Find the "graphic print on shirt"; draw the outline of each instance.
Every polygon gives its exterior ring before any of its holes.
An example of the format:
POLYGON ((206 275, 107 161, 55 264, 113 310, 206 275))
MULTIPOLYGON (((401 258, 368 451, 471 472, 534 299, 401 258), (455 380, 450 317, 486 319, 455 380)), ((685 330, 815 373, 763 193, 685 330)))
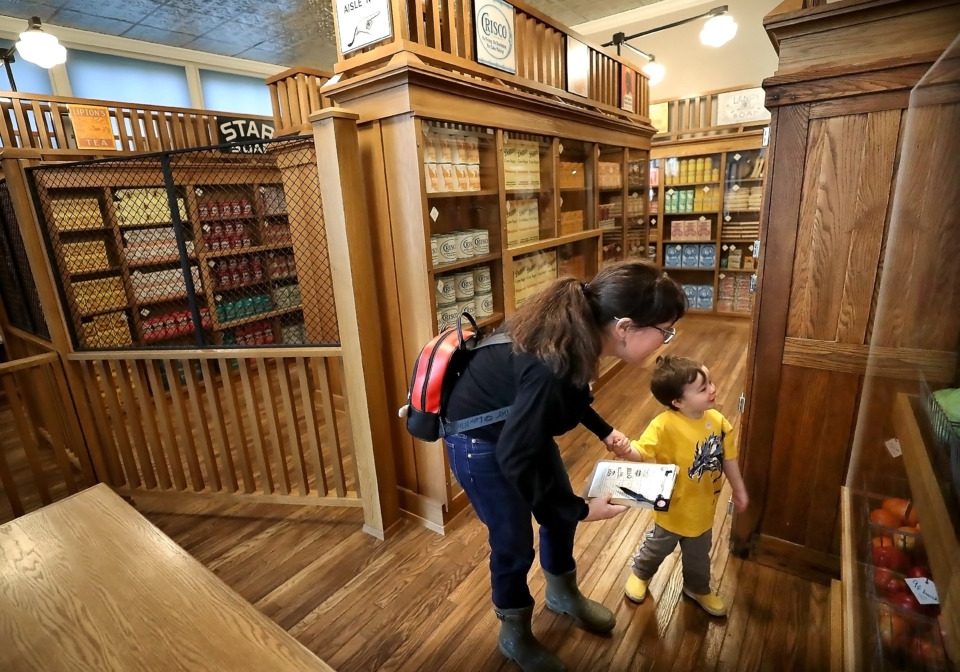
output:
POLYGON ((706 472, 716 472, 713 482, 718 483, 722 475, 723 453, 723 440, 726 432, 721 432, 720 436, 712 434, 702 442, 697 444, 693 462, 688 472, 688 477, 700 481, 706 472))

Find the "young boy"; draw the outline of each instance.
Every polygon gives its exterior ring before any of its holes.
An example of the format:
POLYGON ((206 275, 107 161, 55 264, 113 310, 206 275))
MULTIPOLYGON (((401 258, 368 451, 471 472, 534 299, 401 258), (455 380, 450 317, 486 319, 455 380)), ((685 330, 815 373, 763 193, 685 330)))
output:
POLYGON ((678 465, 679 469, 669 511, 654 513, 655 526, 633 559, 633 572, 625 586, 626 597, 638 603, 644 600, 649 582, 666 556, 672 553, 678 542, 681 547, 684 585, 683 592, 713 616, 725 616, 726 608, 721 598, 710 591, 710 556, 713 520, 724 473, 731 483, 736 511, 740 514, 747 509, 748 497, 736 460, 737 451, 731 437, 732 426, 715 408, 716 390, 708 369, 700 363, 681 357, 667 356, 658 358, 650 387, 654 397, 669 409, 655 418, 637 441, 632 441, 628 451, 617 451, 620 457, 634 461, 678 465))

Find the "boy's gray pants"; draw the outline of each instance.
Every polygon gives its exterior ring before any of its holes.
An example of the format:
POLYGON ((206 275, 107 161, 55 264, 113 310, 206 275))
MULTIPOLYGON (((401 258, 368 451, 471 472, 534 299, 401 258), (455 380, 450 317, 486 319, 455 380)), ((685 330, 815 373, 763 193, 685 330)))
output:
POLYGON ((680 544, 684 586, 688 591, 698 595, 710 594, 710 552, 712 544, 712 528, 697 537, 685 537, 666 530, 656 524, 653 529, 647 533, 645 540, 632 562, 633 572, 640 579, 648 581, 652 578, 665 558, 672 553, 678 543, 680 544))

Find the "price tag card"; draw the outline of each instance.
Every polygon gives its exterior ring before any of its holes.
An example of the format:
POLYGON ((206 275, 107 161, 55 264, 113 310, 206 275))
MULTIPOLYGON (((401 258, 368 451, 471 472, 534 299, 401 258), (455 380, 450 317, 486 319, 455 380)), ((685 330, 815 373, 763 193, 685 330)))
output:
POLYGON ((895 438, 891 438, 884 444, 888 451, 891 456, 895 458, 902 456, 902 450, 898 440, 895 438))
POLYGON ((434 206, 430 212, 431 219, 435 222, 436 222, 439 216, 439 212, 437 208, 435 207, 434 206))
POLYGON ((740 190, 740 186, 739 185, 735 185, 732 187, 732 191, 736 192, 740 190))
POLYGON ((724 219, 727 222, 731 221, 731 217, 730 215, 726 215, 724 219))
POLYGON ((741 157, 742 156, 738 153, 736 154, 735 154, 733 158, 737 161, 739 161, 741 157))
POLYGON ((923 605, 935 605, 939 604, 938 594, 935 585, 929 578, 922 577, 920 578, 907 578, 905 581, 913 593, 919 603, 923 605))

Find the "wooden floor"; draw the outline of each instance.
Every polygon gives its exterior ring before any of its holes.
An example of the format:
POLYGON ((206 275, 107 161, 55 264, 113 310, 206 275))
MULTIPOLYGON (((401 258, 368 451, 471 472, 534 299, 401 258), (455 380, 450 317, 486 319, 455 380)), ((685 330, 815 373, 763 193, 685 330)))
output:
MULTIPOLYGON (((496 651, 497 624, 489 600, 488 552, 485 529, 469 509, 444 537, 407 522, 393 538, 382 543, 361 532, 360 510, 309 509, 262 505, 245 505, 199 512, 147 513, 151 520, 234 589, 340 672, 379 670, 412 672, 517 670, 496 651)), ((669 557, 651 584, 651 596, 639 607, 623 599, 630 558, 651 523, 649 512, 632 511, 614 520, 583 524, 578 533, 576 551, 583 591, 617 612, 617 625, 610 637, 588 634, 543 608, 543 580, 536 563, 530 577, 537 605, 533 631, 565 660, 572 671, 696 670, 829 670, 829 589, 728 555, 729 517, 722 505, 716 516, 713 556, 714 585, 730 607, 728 619, 712 618, 681 594, 679 554, 669 557)), ((676 341, 661 351, 700 358, 712 369, 724 414, 738 426, 737 401, 742 387, 749 322, 688 317, 680 324, 676 341)), ((636 437, 660 409, 649 393, 649 367, 627 367, 598 392, 596 409, 621 431, 636 437)), ((562 438, 560 445, 575 489, 582 485, 594 461, 607 455, 601 443, 581 428, 562 438)), ((730 498, 726 487, 721 502, 730 498)))

